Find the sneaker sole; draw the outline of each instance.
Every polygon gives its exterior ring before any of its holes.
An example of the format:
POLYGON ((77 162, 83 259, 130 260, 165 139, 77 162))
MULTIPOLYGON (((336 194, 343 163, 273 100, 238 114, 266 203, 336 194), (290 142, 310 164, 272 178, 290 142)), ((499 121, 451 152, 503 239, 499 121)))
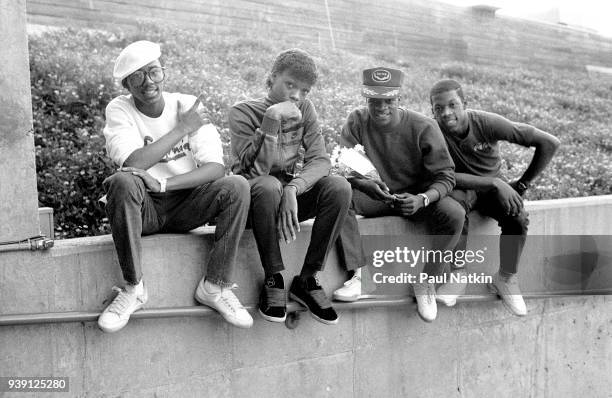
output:
POLYGON ((428 319, 424 318, 418 310, 417 309, 417 313, 420 319, 427 323, 432 323, 436 318, 429 320, 431 319, 428 319))
POLYGON ((507 310, 513 315, 521 317, 527 315, 525 314, 520 314, 514 311, 510 305, 508 305, 499 292, 499 291, 495 285, 491 283, 487 284, 487 286, 491 293, 496 295, 501 299, 502 303, 507 310))
POLYGON ((436 301, 440 303, 441 303, 447 307, 452 307, 456 305, 457 301, 457 299, 449 300, 443 299, 437 296, 436 297, 436 301))
POLYGON ((230 324, 237 327, 245 329, 247 329, 251 327, 253 323, 252 319, 251 322, 245 324, 236 322, 235 319, 231 318, 232 317, 227 316, 219 311, 210 304, 204 300, 199 297, 197 293, 193 295, 197 302, 208 307, 212 309, 220 315, 226 321, 230 324))
POLYGON ((262 312, 260 308, 258 308, 258 310, 261 316, 266 320, 272 322, 280 323, 285 322, 287 316, 286 315, 281 318, 279 317, 274 317, 267 315, 262 312))
POLYGON ((348 302, 354 302, 364 298, 362 295, 350 296, 344 296, 336 295, 334 292, 333 296, 333 300, 337 301, 348 302))
POLYGON ((313 318, 318 321, 325 324, 330 325, 336 325, 339 321, 339 317, 332 321, 326 320, 319 317, 311 311, 304 301, 297 296, 291 292, 289 294, 290 298, 299 303, 303 306, 308 309, 308 311, 313 318))
POLYGON ((118 327, 110 328, 103 327, 103 326, 98 323, 97 323, 100 330, 101 330, 106 333, 114 333, 119 331, 125 327, 129 321, 130 318, 133 313, 143 308, 145 303, 142 304, 137 306, 136 308, 128 318, 125 322, 125 323, 118 327))

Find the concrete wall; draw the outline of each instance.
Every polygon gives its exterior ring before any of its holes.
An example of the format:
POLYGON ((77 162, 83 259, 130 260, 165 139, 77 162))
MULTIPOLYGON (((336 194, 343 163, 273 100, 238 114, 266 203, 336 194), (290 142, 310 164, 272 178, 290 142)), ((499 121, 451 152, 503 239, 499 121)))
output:
POLYGON ((523 65, 528 67, 549 66, 584 69, 586 65, 612 66, 612 40, 592 33, 563 26, 496 16, 482 8, 459 7, 428 0, 342 0, 305 2, 300 0, 257 0, 201 1, 140 0, 136 1, 98 0, 76 1, 68 0, 28 0, 28 23, 63 26, 79 26, 114 29, 118 26, 131 29, 137 20, 148 20, 198 29, 205 33, 220 35, 232 34, 283 40, 290 38, 298 42, 318 43, 321 47, 346 49, 358 53, 384 54, 386 58, 397 59, 412 63, 423 57, 438 60, 454 60, 506 65, 523 65))
POLYGON ((26 29, 26 7, 25 0, 0 0, 0 52, 2 59, 0 66, 0 241, 25 239, 39 234, 37 205, 37 194, 31 108, 29 66, 26 29))
MULTIPOLYGON (((338 326, 325 326, 305 315, 296 329, 266 322, 252 310, 256 322, 250 331, 230 327, 218 315, 151 319, 135 318, 118 334, 103 334, 93 322, 0 326, 0 376, 70 376, 70 396, 139 397, 288 397, 543 397, 608 396, 612 381, 612 295, 576 296, 528 300, 529 316, 522 318, 512 317, 498 301, 460 303, 454 308, 440 308, 437 321, 427 325, 418 318, 413 305, 365 309, 342 308, 338 326)), ((113 285, 122 283, 110 236, 58 241, 48 252, 0 252, 0 318, 12 314, 84 311, 92 314, 101 311, 113 285)), ((541 270, 571 277, 576 270, 554 265, 558 254, 569 256, 598 253, 586 278, 580 278, 576 293, 612 286, 611 245, 612 196, 527 203, 533 235, 608 235, 607 245, 585 248, 575 240, 561 248, 539 248, 541 257, 531 254, 523 257, 520 276, 522 286, 530 287, 547 282, 541 270)), ((150 298, 146 310, 196 305, 192 297, 212 242, 211 229, 207 227, 185 235, 155 235, 144 239, 145 276, 150 298)), ((235 274, 240 300, 253 309, 263 275, 252 235, 248 230, 241 242, 239 266, 235 274)), ((362 234, 391 236, 423 233, 422 226, 406 223, 398 218, 360 219, 362 234)), ((297 272, 305 251, 310 229, 305 225, 297 243, 283 247, 287 279, 297 272)), ((322 280, 328 293, 342 284, 344 276, 334 253, 329 260, 322 280)), ((497 234, 495 223, 475 215, 472 221, 474 235, 497 234)), ((568 286, 569 281, 558 277, 551 288, 568 286)), ((496 263, 494 258, 486 266, 487 274, 495 271, 496 263)), ((469 293, 483 294, 484 286, 474 286, 469 293)))

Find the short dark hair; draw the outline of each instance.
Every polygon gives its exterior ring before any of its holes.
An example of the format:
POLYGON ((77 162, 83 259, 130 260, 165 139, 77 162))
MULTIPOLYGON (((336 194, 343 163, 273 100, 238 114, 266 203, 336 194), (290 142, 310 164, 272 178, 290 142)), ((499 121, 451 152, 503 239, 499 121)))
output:
POLYGON ((449 91, 456 90, 457 94, 461 98, 462 102, 465 102, 465 99, 461 84, 453 79, 442 79, 434 84, 430 91, 430 104, 433 96, 442 93, 449 91))
POLYGON ((281 51, 277 56, 271 70, 266 80, 266 84, 269 89, 272 85, 272 81, 271 78, 273 74, 284 72, 286 69, 295 78, 312 86, 316 83, 318 76, 316 64, 311 56, 307 52, 296 48, 281 51))

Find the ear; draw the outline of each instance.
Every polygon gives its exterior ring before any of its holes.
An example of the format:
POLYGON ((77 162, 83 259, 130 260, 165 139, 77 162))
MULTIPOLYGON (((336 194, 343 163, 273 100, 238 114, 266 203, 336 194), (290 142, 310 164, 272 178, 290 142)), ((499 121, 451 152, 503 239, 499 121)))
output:
POLYGON ((266 79, 266 84, 268 89, 271 89, 278 74, 277 72, 269 73, 266 79))

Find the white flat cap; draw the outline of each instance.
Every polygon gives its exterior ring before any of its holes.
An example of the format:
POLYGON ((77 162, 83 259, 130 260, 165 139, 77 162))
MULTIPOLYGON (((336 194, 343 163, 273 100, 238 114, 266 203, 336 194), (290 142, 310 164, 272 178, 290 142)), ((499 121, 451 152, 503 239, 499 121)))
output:
POLYGON ((122 80, 140 68, 159 58, 161 54, 160 45, 149 41, 142 40, 132 43, 123 49, 115 61, 113 76, 118 79, 122 80))

